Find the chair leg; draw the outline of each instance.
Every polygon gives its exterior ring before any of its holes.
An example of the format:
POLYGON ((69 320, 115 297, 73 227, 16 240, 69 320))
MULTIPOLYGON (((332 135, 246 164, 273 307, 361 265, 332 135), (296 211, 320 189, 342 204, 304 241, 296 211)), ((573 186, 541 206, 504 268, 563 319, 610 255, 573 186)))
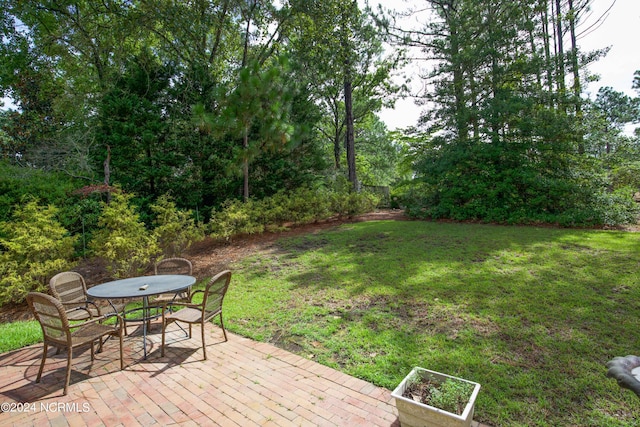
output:
POLYGON ((70 381, 71 369, 71 365, 73 354, 73 348, 69 346, 68 351, 67 363, 66 376, 65 384, 64 388, 63 395, 67 395, 67 393, 70 381))
POLYGON ((206 350, 205 335, 205 325, 203 321, 201 324, 201 334, 202 344, 203 348, 204 360, 207 360, 206 350))
POLYGON ((126 313, 125 315, 126 309, 126 304, 124 308, 123 306, 122 316, 122 320, 124 335, 127 336, 128 336, 127 326, 126 319, 126 313))
MULTIPOLYGON (((39 383, 40 381, 44 366, 47 355, 48 348, 48 344, 45 341, 44 345, 44 348, 41 362, 39 370, 36 379, 36 383, 39 383)), ((59 347, 58 350, 59 352, 59 347)))
POLYGON ((123 360, 123 335, 122 328, 119 332, 119 336, 120 354, 120 369, 121 371, 124 367, 123 360))
POLYGON ((227 339, 228 341, 227 336, 223 321, 222 312, 220 312, 220 320, 221 326, 223 333, 225 341, 226 343, 227 339))
POLYGON ((164 357, 165 345, 165 336, 167 324, 168 323, 163 320, 162 327, 162 332, 161 351, 161 357, 164 357))

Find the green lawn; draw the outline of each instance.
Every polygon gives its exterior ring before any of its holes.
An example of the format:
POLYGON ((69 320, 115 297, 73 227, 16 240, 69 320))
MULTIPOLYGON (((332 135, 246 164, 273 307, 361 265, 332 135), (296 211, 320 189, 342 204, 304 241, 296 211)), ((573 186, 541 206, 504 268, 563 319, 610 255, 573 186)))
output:
POLYGON ((16 321, 9 323, 4 323, 0 324, 0 353, 2 353, 19 348, 40 342, 42 342, 42 333, 40 325, 34 321, 16 321))
POLYGON ((640 417, 639 400, 631 391, 620 389, 613 379, 606 378, 605 363, 613 357, 640 353, 640 234, 626 232, 415 222, 380 221, 345 225, 332 231, 279 241, 270 253, 252 257, 233 267, 234 275, 225 306, 226 323, 231 331, 272 343, 392 390, 414 365, 469 379, 482 384, 474 419, 496 426, 635 425, 640 417))
POLYGON ((640 419, 640 401, 631 391, 621 389, 613 379, 606 378, 606 362, 614 357, 640 353, 640 233, 400 221, 379 221, 344 225, 333 230, 278 241, 269 252, 254 256, 232 266, 234 274, 225 304, 225 326, 236 333, 272 343, 381 386, 393 389, 414 365, 473 380, 482 384, 474 419, 497 426, 637 426, 640 419))

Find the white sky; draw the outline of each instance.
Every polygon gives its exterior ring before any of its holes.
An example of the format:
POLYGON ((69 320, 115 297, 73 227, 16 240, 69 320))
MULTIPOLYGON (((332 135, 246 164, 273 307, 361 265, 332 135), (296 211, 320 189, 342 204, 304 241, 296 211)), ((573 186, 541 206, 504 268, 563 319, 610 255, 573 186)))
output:
MULTIPOLYGON (((640 57, 638 45, 640 38, 640 0, 592 0, 590 14, 584 16, 583 30, 594 23, 611 7, 610 11, 603 18, 602 24, 581 37, 578 41, 580 49, 584 52, 611 46, 608 55, 588 67, 591 73, 600 75, 600 81, 590 84, 585 91, 593 98, 600 87, 611 86, 616 90, 632 96, 639 96, 632 88, 633 75, 636 70, 640 70, 640 57)), ((411 99, 397 101, 395 110, 385 110, 380 113, 380 117, 387 125, 390 130, 415 125, 422 107, 415 105, 411 99)), ((371 5, 379 3, 388 8, 404 9, 409 2, 397 0, 369 0, 371 5)))

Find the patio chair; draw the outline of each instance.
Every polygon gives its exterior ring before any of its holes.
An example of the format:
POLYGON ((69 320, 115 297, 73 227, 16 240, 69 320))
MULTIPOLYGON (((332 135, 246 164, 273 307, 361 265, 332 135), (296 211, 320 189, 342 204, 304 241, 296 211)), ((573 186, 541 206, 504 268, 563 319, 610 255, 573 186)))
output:
POLYGON ((86 284, 82 275, 76 272, 70 271, 65 271, 57 274, 50 279, 49 286, 52 295, 62 304, 65 309, 68 319, 73 321, 78 320, 84 320, 109 314, 114 314, 114 312, 122 312, 125 306, 124 302, 120 303, 113 303, 107 306, 100 307, 88 299, 86 284))
MULTIPOLYGON (((192 275, 193 268, 191 262, 184 258, 167 258, 155 263, 154 270, 155 275, 172 275, 176 274, 187 275, 192 275)), ((159 295, 152 300, 151 305, 160 306, 167 304, 174 304, 182 305, 181 303, 190 302, 191 286, 188 289, 174 294, 163 294, 159 295)), ((169 305, 171 312, 172 308, 169 305)))
POLYGON ((99 351, 102 347, 102 338, 106 336, 119 336, 120 354, 120 369, 123 370, 123 322, 118 313, 107 316, 96 317, 80 323, 70 324, 67 312, 61 302, 49 295, 37 292, 30 292, 27 296, 27 302, 34 316, 41 326, 43 334, 44 347, 41 364, 36 379, 36 383, 40 383, 49 345, 67 349, 67 357, 66 376, 63 395, 67 395, 68 387, 70 382, 71 366, 73 355, 73 349, 87 344, 91 344, 91 361, 95 359, 95 341, 100 342, 99 351), (108 325, 101 322, 107 318, 114 316, 119 318, 115 325, 108 325))
POLYGON ((189 326, 189 337, 192 337, 192 325, 199 324, 201 328, 203 353, 205 361, 207 359, 205 337, 205 323, 209 321, 219 314, 220 319, 220 323, 224 336, 224 341, 227 341, 227 336, 223 321, 222 310, 223 301, 229 285, 232 271, 226 270, 219 273, 212 278, 206 286, 204 290, 196 290, 191 294, 190 299, 192 302, 194 296, 203 292, 203 299, 201 303, 197 304, 190 302, 184 304, 184 308, 172 313, 167 314, 164 308, 162 312, 162 335, 161 356, 164 356, 166 329, 169 324, 175 322, 187 323, 189 326))

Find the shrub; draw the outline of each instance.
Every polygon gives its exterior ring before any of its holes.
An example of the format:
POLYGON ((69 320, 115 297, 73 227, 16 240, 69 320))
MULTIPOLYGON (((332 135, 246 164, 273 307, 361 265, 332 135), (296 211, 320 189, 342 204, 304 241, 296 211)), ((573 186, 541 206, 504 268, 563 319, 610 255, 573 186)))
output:
POLYGON ((283 229, 286 222, 289 221, 290 214, 289 209, 289 201, 285 192, 281 191, 270 197, 265 198, 259 201, 254 201, 254 213, 256 216, 256 221, 261 224, 263 224, 268 231, 275 231, 283 229))
POLYGON ((79 256, 86 257, 87 253, 87 243, 91 241, 93 234, 98 228, 99 219, 102 211, 102 205, 99 196, 95 195, 87 197, 81 197, 75 196, 69 197, 67 202, 60 207, 60 220, 63 226, 73 235, 81 236, 76 241, 75 253, 79 256))
POLYGON ((213 238, 229 239, 238 234, 246 234, 259 233, 265 230, 273 231, 283 229, 286 223, 304 224, 326 219, 335 214, 346 216, 352 216, 373 210, 379 202, 379 197, 371 193, 366 192, 358 193, 352 192, 345 188, 341 190, 311 189, 307 187, 301 187, 290 193, 279 192, 273 196, 258 201, 252 200, 243 203, 237 200, 227 201, 222 205, 221 210, 213 213, 209 226, 209 230, 213 238))
POLYGON ((380 200, 379 196, 366 192, 362 192, 358 193, 346 190, 331 193, 330 197, 331 203, 331 211, 340 216, 345 216, 350 217, 374 210, 380 200))
POLYGON ((190 212, 179 210, 169 196, 165 195, 159 198, 156 203, 151 205, 151 210, 155 215, 154 224, 156 226, 153 233, 158 244, 164 256, 169 257, 179 256, 185 250, 194 242, 200 240, 204 237, 204 231, 194 220, 190 212))
POLYGON ((591 185, 580 186, 559 180, 541 179, 538 188, 544 188, 546 192, 540 192, 536 189, 523 190, 522 195, 508 191, 510 187, 503 183, 498 185, 479 184, 467 190, 458 187, 446 189, 439 189, 417 180, 399 196, 399 205, 404 205, 406 214, 414 218, 466 220, 475 220, 513 224, 552 223, 567 227, 613 225, 636 223, 638 215, 638 206, 632 199, 632 189, 627 188, 611 193, 591 185))
POLYGON ((245 202, 237 200, 228 200, 223 203, 220 211, 213 212, 209 224, 209 229, 212 237, 228 240, 235 235, 259 233, 264 231, 264 225, 259 220, 259 216, 255 208, 255 203, 252 199, 245 202))
POLYGON ((61 207, 67 199, 69 195, 77 185, 77 181, 62 173, 48 172, 37 168, 12 165, 5 161, 0 161, 0 221, 9 221, 11 217, 11 212, 14 207, 23 203, 25 197, 30 197, 44 205, 53 205, 61 207))
POLYGON ((331 217, 331 203, 328 195, 328 191, 323 189, 313 190, 307 187, 302 187, 285 196, 288 216, 288 220, 296 224, 302 224, 314 222, 331 217))
POLYGON ((108 272, 115 278, 130 277, 141 273, 154 256, 158 255, 160 251, 154 235, 148 231, 130 203, 132 196, 119 192, 114 192, 111 200, 108 204, 104 203, 103 210, 99 220, 99 228, 94 234, 90 247, 95 256, 103 258, 106 262, 108 272))
POLYGON ((16 209, 12 221, 0 223, 0 229, 3 237, 0 241, 3 251, 0 255, 0 305, 13 302, 22 302, 29 291, 40 291, 45 289, 47 279, 60 271, 70 268, 74 242, 75 238, 68 236, 67 230, 62 227, 56 219, 58 209, 53 206, 43 207, 39 206, 37 202, 32 201, 16 209))

